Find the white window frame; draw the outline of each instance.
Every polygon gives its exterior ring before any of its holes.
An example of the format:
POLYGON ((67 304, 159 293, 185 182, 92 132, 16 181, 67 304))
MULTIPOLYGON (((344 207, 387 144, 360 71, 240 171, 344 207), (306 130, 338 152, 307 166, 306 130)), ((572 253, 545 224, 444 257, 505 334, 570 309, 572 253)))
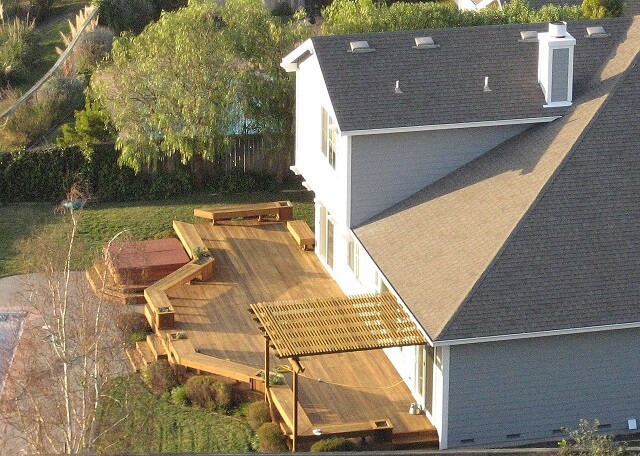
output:
POLYGON ((321 106, 321 147, 322 153, 326 156, 329 163, 332 168, 335 169, 336 161, 337 140, 338 132, 338 127, 336 122, 324 106, 321 106))
POLYGON ((359 244, 352 239, 350 239, 347 244, 347 259, 348 265, 354 274, 355 278, 360 282, 360 248, 359 244))

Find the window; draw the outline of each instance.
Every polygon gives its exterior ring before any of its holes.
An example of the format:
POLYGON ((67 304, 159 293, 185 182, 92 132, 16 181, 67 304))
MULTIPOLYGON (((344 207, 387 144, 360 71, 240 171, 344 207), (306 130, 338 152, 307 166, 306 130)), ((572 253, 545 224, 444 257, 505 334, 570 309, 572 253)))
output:
POLYGON ((320 253, 330 268, 333 268, 334 231, 334 224, 329 214, 324 206, 320 206, 320 226, 319 235, 320 253))
POLYGON ((322 120, 321 125, 321 150, 326 157, 330 165, 335 169, 336 150, 337 142, 337 125, 334 119, 329 114, 323 106, 321 109, 322 120))
POLYGON ((356 241, 350 240, 347 244, 347 260, 349 268, 354 272, 356 279, 360 280, 360 266, 359 255, 360 249, 359 245, 354 242, 356 241))
POLYGON ((327 253, 326 257, 327 265, 331 268, 333 268, 333 264, 334 236, 334 223, 329 219, 327 219, 327 242, 326 253, 327 253))

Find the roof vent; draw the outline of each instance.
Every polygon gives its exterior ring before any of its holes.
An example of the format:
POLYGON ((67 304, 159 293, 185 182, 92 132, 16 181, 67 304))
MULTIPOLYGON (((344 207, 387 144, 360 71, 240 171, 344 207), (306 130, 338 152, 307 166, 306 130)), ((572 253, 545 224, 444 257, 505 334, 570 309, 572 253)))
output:
POLYGON ((360 41, 351 41, 350 44, 350 52, 354 53, 358 53, 371 52, 375 50, 374 48, 370 48, 368 42, 364 40, 360 41))
POLYGON ((590 27, 586 27, 586 33, 585 37, 590 38, 601 38, 610 36, 610 34, 605 32, 604 28, 601 26, 594 26, 590 27))
POLYGON ((398 94, 402 94, 403 92, 400 88, 400 82, 401 81, 397 80, 395 86, 395 93, 398 94))
POLYGON ((536 31, 521 31, 520 34, 521 39, 518 41, 523 42, 537 42, 538 40, 538 32, 536 31))
POLYGON ((415 49, 429 49, 441 47, 437 43, 436 45, 432 37, 428 36, 423 36, 425 37, 415 37, 415 45, 411 47, 415 49))
POLYGON ((490 77, 486 76, 484 82, 484 92, 491 92, 491 90, 489 86, 489 78, 490 77))

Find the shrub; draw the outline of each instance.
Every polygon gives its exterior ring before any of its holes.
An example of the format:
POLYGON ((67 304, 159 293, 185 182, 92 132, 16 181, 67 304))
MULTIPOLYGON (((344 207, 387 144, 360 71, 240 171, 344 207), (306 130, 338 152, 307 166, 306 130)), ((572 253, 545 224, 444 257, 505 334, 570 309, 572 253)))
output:
POLYGON ((72 77, 53 77, 43 84, 36 96, 39 102, 51 102, 57 105, 61 112, 55 119, 60 120, 70 114, 84 104, 84 92, 85 84, 82 80, 72 77))
POLYGON ((353 451, 356 449, 356 445, 350 440, 346 438, 342 437, 332 437, 334 438, 323 439, 314 443, 311 447, 311 452, 326 452, 349 451, 353 451))
POLYGON ((170 397, 171 402, 175 405, 180 406, 184 406, 189 405, 189 400, 186 389, 185 385, 180 385, 175 387, 171 390, 170 397))
POLYGON ((62 147, 78 147, 82 152, 87 161, 91 161, 94 155, 95 146, 101 143, 113 142, 115 136, 115 132, 110 123, 108 116, 98 102, 90 100, 88 97, 85 103, 85 109, 74 112, 74 121, 64 124, 61 129, 62 135, 57 138, 58 145, 62 147))
POLYGON ((31 16, 37 19, 39 23, 49 18, 51 14, 52 8, 58 0, 29 0, 29 12, 31 16))
POLYGON ((563 456, 584 455, 612 456, 625 455, 627 446, 613 441, 612 436, 598 433, 598 429, 600 422, 596 419, 591 426, 588 420, 581 419, 577 430, 563 429, 569 436, 569 441, 564 439, 558 443, 559 447, 559 455, 563 456))
MULTIPOLYGON (((35 96, 20 105, 10 114, 6 118, 6 125, 0 132, 0 141, 6 150, 20 150, 32 145, 36 142, 43 139, 64 119, 83 103, 83 82, 73 78, 51 78, 35 96)), ((17 98, 16 94, 5 93, 6 99, 13 103, 17 98)))
POLYGON ((166 12, 174 11, 187 5, 187 0, 153 0, 156 11, 158 15, 163 11, 168 11, 166 12))
POLYGON ((217 380, 210 376, 204 375, 196 375, 189 378, 185 385, 186 389, 186 393, 191 403, 202 408, 211 409, 227 409, 231 404, 231 392, 229 386, 225 383, 217 380))
POLYGON ((91 73, 99 63, 106 60, 109 56, 111 52, 114 36, 113 31, 105 27, 99 27, 84 34, 79 40, 73 50, 73 62, 76 73, 91 73))
POLYGON ((168 361, 164 359, 160 359, 147 366, 143 373, 143 377, 151 389, 158 394, 160 394, 173 388, 178 385, 176 375, 168 361))
POLYGON ((24 22, 16 17, 11 21, 6 20, 0 18, 0 82, 5 83, 18 81, 28 75, 31 62, 33 60, 36 47, 36 36, 33 22, 24 22))
POLYGON ((268 453, 284 452, 288 450, 283 434, 278 424, 271 422, 263 424, 257 431, 258 449, 261 452, 270 452, 268 453))
POLYGON ((152 330, 146 318, 143 314, 136 312, 125 312, 117 315, 116 320, 116 327, 120 330, 122 334, 126 336, 134 332, 147 334, 152 330))
POLYGON ((582 5, 582 11, 585 17, 589 19, 598 19, 606 17, 615 17, 622 16, 623 12, 623 0, 583 0, 582 5))
POLYGON ((252 429, 257 430, 265 423, 271 422, 271 416, 269 406, 266 402, 262 401, 256 401, 249 404, 247 411, 247 419, 252 429))
POLYGON ((114 30, 118 34, 128 31, 138 34, 152 21, 156 18, 156 9, 154 3, 150 0, 97 0, 97 4, 99 8, 100 19, 101 23, 114 30))
POLYGON ((291 6, 287 2, 283 1, 281 2, 280 2, 273 8, 272 13, 275 16, 285 17, 289 17, 293 15, 295 13, 294 12, 291 6))
POLYGON ((138 342, 142 342, 146 341, 146 338, 148 333, 146 332, 133 331, 125 335, 126 338, 127 346, 133 346, 138 342))

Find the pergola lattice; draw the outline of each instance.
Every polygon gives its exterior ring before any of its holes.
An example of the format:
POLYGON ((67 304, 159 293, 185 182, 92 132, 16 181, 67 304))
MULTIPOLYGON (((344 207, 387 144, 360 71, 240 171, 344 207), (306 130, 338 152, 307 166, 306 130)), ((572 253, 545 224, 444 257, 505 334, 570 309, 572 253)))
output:
POLYGON ((347 297, 269 302, 264 302, 251 305, 251 309, 274 346, 279 358, 294 358, 306 356, 414 345, 426 344, 427 340, 415 323, 391 293, 347 297))

